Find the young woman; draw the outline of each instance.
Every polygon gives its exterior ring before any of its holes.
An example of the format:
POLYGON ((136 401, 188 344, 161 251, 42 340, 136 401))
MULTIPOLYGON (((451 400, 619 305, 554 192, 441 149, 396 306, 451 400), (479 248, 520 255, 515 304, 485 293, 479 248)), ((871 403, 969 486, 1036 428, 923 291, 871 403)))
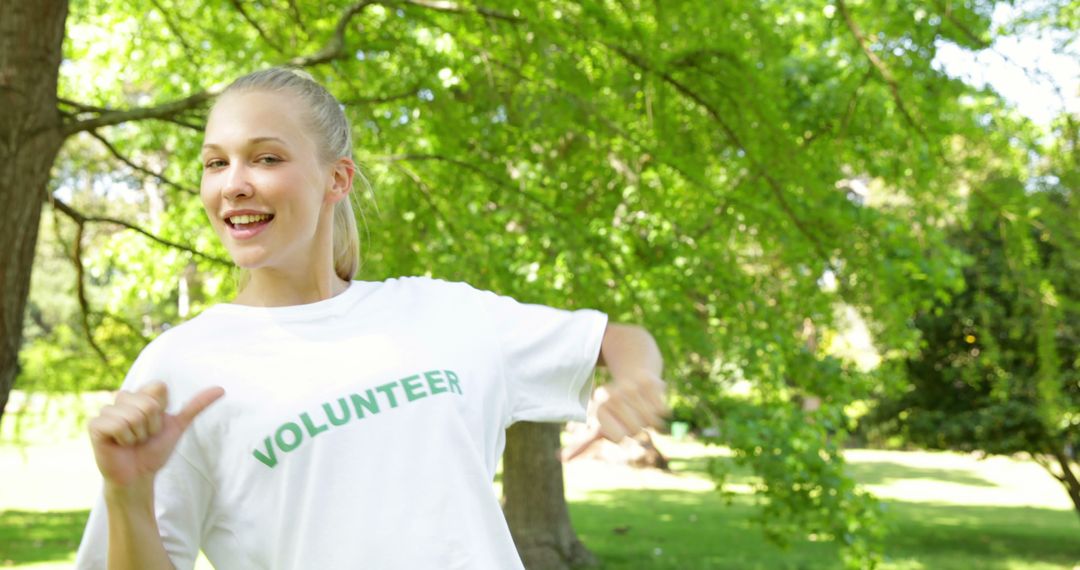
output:
POLYGON ((217 569, 510 569, 522 567, 491 485, 504 444, 504 429, 515 421, 558 421, 583 418, 595 364, 607 365, 613 379, 597 409, 597 435, 615 440, 660 423, 665 413, 660 355, 650 335, 639 327, 608 324, 604 314, 589 310, 571 312, 523 303, 466 286, 422 277, 366 282, 352 280, 358 264, 358 239, 349 197, 355 175, 349 126, 336 99, 303 73, 273 68, 234 81, 212 108, 205 134, 201 195, 209 221, 247 279, 234 302, 216 306, 161 335, 140 354, 115 402, 89 423, 89 433, 105 489, 90 518, 77 558, 77 568, 146 569, 191 568, 201 547, 217 569))

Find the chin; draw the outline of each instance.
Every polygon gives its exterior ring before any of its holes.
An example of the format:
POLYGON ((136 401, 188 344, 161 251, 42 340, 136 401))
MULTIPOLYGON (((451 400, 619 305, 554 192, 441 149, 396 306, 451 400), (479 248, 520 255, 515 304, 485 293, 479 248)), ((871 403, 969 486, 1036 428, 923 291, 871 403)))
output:
POLYGON ((259 255, 254 255, 250 253, 242 253, 238 254, 232 254, 231 257, 234 264, 241 269, 248 270, 253 270, 261 268, 265 265, 265 260, 263 256, 259 255))

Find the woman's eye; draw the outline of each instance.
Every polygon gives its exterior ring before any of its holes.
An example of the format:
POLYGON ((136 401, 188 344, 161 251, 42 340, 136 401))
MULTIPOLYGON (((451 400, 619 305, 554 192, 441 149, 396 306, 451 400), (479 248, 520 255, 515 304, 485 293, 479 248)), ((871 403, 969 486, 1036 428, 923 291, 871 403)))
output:
POLYGON ((268 155, 257 158, 257 162, 265 164, 277 164, 283 161, 277 157, 268 155))
POLYGON ((210 159, 205 162, 204 165, 205 168, 216 168, 224 165, 224 161, 220 159, 210 159))

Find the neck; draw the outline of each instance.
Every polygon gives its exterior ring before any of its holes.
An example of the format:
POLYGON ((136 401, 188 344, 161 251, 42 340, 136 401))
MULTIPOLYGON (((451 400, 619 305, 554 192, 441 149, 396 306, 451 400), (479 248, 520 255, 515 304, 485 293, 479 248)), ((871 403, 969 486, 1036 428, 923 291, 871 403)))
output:
POLYGON ((349 283, 339 277, 331 271, 314 275, 290 276, 271 269, 251 271, 251 279, 234 300, 238 304, 254 306, 275 307, 308 304, 328 299, 342 293, 349 287, 349 283))

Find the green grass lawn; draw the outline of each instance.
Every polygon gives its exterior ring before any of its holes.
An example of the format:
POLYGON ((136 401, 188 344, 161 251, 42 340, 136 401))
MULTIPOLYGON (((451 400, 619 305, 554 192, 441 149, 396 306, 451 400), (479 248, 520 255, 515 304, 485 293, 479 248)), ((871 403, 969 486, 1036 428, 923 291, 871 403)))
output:
MULTIPOLYGON (((1080 570, 1080 522, 1060 485, 1032 463, 1003 458, 980 460, 961 454, 854 450, 847 453, 853 475, 883 500, 888 528, 885 570, 1080 570)), ((758 508, 749 492, 753 476, 736 468, 729 480, 730 502, 715 490, 704 472, 708 456, 724 457, 723 451, 689 441, 679 442, 660 436, 656 444, 671 460, 672 473, 615 466, 581 459, 566 465, 567 494, 576 531, 609 570, 668 569, 772 569, 811 570, 840 568, 835 546, 808 538, 783 549, 765 540, 755 518, 758 508)), ((81 531, 99 485, 89 448, 77 429, 61 428, 54 418, 47 427, 31 427, 22 434, 26 445, 15 445, 9 421, 0 437, 0 568, 43 569, 70 568, 81 531), (47 436, 61 431, 64 437, 47 436)))
MULTIPOLYGON (((853 476, 883 499, 887 528, 885 570, 1080 570, 1080 518, 1073 512, 1063 489, 1032 463, 997 457, 981 461, 965 454, 853 450, 847 454, 853 476)), ((659 448, 668 450, 674 473, 667 476, 639 473, 607 466, 567 466, 567 485, 575 527, 584 542, 602 559, 607 570, 654 569, 771 569, 812 570, 841 568, 835 546, 808 538, 783 549, 765 540, 755 516, 759 511, 749 490, 752 476, 736 468, 729 479, 733 502, 710 490, 704 475, 705 456, 722 451, 660 439, 659 448)))
POLYGON ((58 568, 69 567, 89 512, 88 510, 59 511, 39 511, 1 510, 0 515, 0 567, 35 568, 58 568))
MULTIPOLYGON (((571 504, 572 517, 583 541, 604 561, 606 569, 783 569, 800 570, 840 568, 836 550, 832 545, 805 540, 783 550, 765 540, 753 518, 757 510, 748 497, 739 497, 730 505, 716 495, 703 495, 685 491, 640 489, 591 493, 591 499, 571 504)), ((968 570, 1071 569, 1080 564, 1080 528, 1073 514, 1067 511, 1013 507, 969 507, 898 502, 890 502, 886 569, 968 570)))

